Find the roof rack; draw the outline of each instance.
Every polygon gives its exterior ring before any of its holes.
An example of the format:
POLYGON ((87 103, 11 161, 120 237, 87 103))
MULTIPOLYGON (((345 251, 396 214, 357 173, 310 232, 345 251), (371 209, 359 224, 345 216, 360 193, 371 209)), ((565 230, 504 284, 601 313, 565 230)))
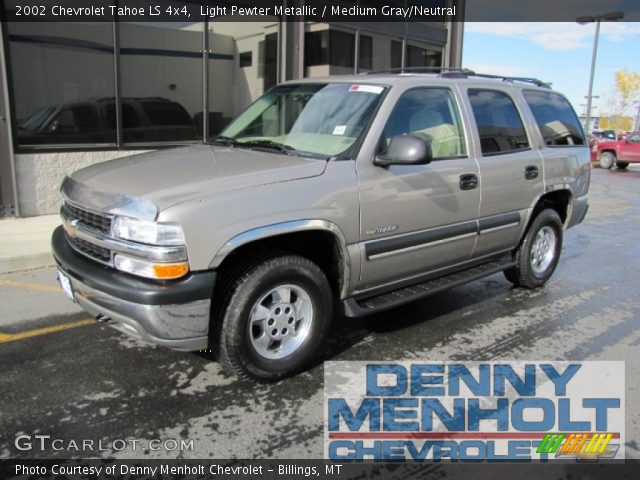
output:
POLYGON ((363 72, 359 75, 369 75, 385 73, 395 73, 399 74, 408 73, 418 73, 422 72, 427 73, 441 73, 445 72, 458 73, 474 73, 470 69, 447 67, 433 66, 421 66, 419 67, 400 67, 363 72))
POLYGON ((529 83, 541 87, 551 89, 551 83, 545 82, 535 78, 525 77, 506 76, 477 73, 472 70, 465 68, 437 67, 402 67, 366 72, 360 75, 368 75, 384 73, 398 74, 411 73, 431 73, 438 74, 443 78, 467 78, 472 77, 498 79, 507 82, 518 82, 529 83))
MULTIPOLYGON (((471 70, 468 76, 483 78, 499 79, 505 82, 519 82, 530 83, 540 87, 547 88, 551 88, 551 83, 545 82, 535 78, 529 77, 524 77, 506 76, 487 74, 476 73, 471 70)), ((445 77, 448 76, 445 71, 441 76, 445 77)))

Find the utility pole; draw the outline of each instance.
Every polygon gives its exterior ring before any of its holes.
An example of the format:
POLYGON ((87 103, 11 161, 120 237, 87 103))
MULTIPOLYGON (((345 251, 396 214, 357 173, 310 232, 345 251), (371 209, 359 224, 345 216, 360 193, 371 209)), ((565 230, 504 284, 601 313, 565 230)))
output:
POLYGON ((603 21, 615 21, 624 18, 623 12, 610 12, 600 15, 594 15, 577 17, 576 22, 582 25, 595 22, 596 26, 592 55, 590 76, 587 99, 587 109, 585 121, 585 131, 587 135, 590 133, 590 121, 592 98, 593 85, 599 37, 600 27, 600 23, 603 21))

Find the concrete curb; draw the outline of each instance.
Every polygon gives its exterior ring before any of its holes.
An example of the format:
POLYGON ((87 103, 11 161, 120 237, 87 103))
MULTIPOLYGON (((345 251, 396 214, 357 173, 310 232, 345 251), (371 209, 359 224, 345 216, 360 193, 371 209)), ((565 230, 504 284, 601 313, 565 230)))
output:
POLYGON ((0 274, 4 274, 21 271, 47 267, 54 265, 53 257, 51 252, 50 241, 53 230, 61 223, 58 215, 43 216, 21 219, 8 219, 0 221, 0 274))

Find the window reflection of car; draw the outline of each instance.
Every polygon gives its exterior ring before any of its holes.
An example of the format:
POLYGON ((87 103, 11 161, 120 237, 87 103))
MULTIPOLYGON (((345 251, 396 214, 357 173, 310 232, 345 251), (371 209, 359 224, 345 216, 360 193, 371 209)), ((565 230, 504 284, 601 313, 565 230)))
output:
MULTIPOLYGON (((59 144, 95 144, 116 142, 116 115, 115 102, 112 97, 90 101, 43 107, 37 110, 18 125, 18 140, 21 145, 59 144)), ((198 138, 194 122, 185 108, 176 102, 162 98, 149 97, 147 98, 123 98, 121 104, 122 113, 123 141, 130 143, 162 142, 169 138, 173 141, 192 141, 198 138)))

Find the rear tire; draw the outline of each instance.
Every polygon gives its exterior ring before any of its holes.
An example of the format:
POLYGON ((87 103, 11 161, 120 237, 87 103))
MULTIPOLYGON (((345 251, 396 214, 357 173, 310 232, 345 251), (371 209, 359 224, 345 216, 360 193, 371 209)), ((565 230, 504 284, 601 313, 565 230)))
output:
POLYGON ((530 226, 524 239, 516 253, 516 265, 504 271, 505 278, 516 286, 532 289, 542 287, 553 274, 558 263, 562 246, 563 232, 561 219, 556 211, 551 209, 544 209, 537 215, 530 226))
POLYGON ((616 162, 616 164, 617 168, 623 170, 627 168, 629 164, 628 162, 616 162))
POLYGON ((612 153, 608 152, 602 152, 598 158, 599 166, 604 169, 611 169, 613 166, 615 162, 615 157, 612 153))
POLYGON ((219 341, 219 358, 224 368, 235 375, 272 381, 296 374, 309 364, 328 329, 331 319, 333 300, 331 288, 325 274, 317 265, 306 258, 295 255, 282 255, 261 262, 238 276, 230 289, 230 296, 224 312, 219 341))

